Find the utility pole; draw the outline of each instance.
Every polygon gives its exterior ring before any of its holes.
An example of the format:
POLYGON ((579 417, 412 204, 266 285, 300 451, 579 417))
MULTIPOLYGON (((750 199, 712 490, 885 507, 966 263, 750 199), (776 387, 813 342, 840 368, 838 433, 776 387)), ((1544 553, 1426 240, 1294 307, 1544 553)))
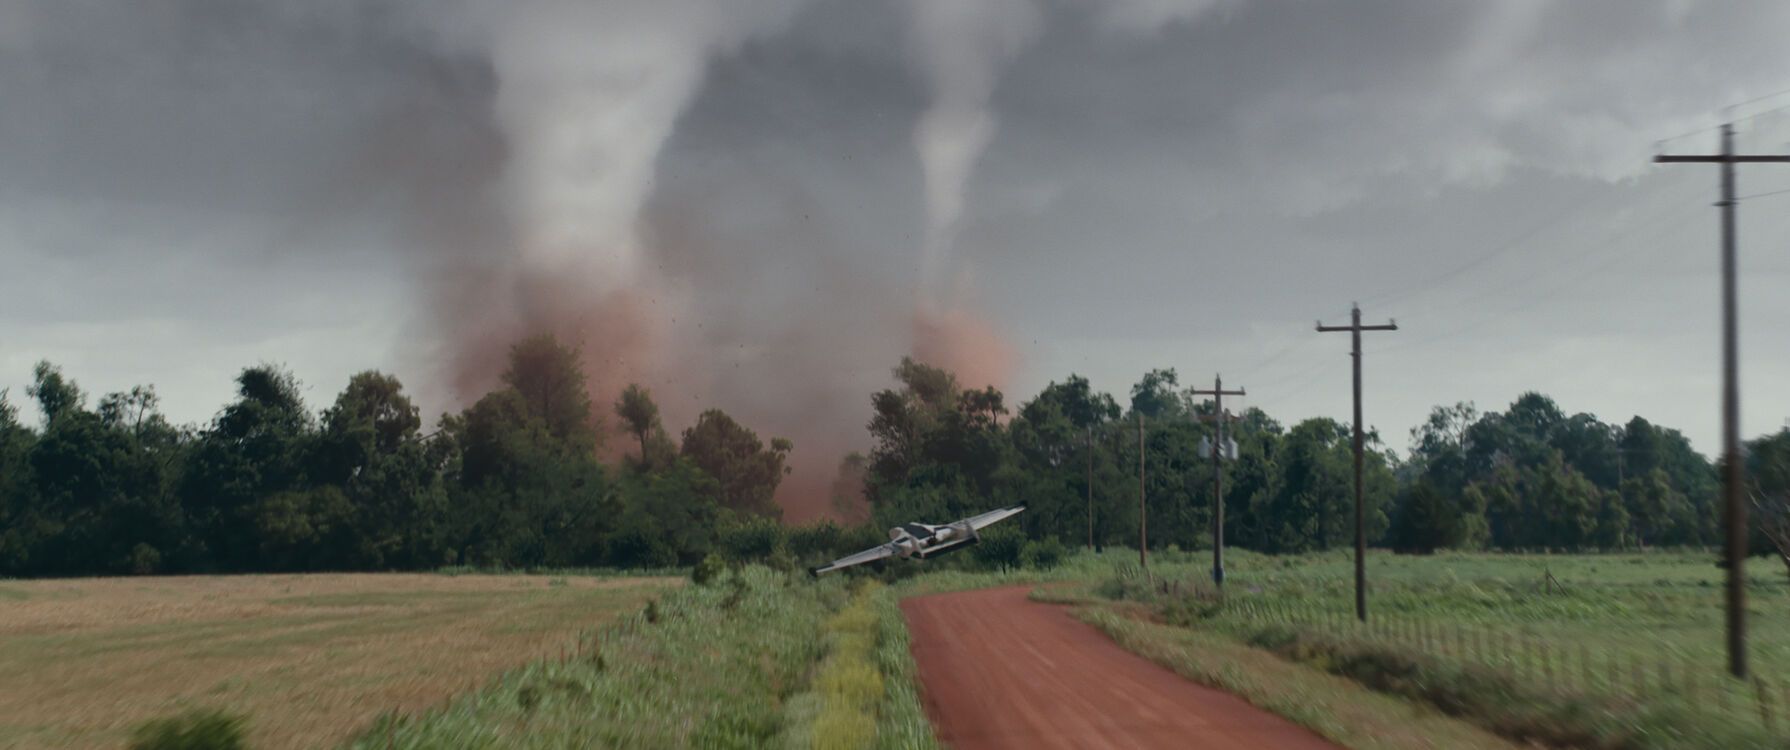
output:
POLYGON ((1145 500, 1145 444, 1144 417, 1141 411, 1137 413, 1138 427, 1139 463, 1139 503, 1140 565, 1147 573, 1147 531, 1146 524, 1147 518, 1145 500))
POLYGON ((1088 548, 1090 552, 1094 551, 1094 515, 1092 474, 1093 468, 1093 442, 1092 423, 1087 428, 1086 436, 1087 470, 1086 480, 1087 508, 1088 519, 1087 524, 1087 530, 1088 548))
POLYGON ((1721 236, 1723 377, 1722 405, 1723 427, 1723 472, 1725 508, 1727 578, 1726 582, 1727 632, 1730 673, 1743 681, 1748 673, 1746 643, 1744 565, 1746 550, 1746 506, 1742 499, 1742 472, 1739 445, 1739 412, 1737 332, 1736 186, 1734 165, 1738 163, 1790 163, 1790 155, 1738 155, 1733 152, 1733 124, 1727 123, 1721 128, 1721 153, 1712 155, 1656 155, 1654 163, 1712 163, 1720 165, 1721 236))
POLYGON ((1211 418, 1217 426, 1211 452, 1213 471, 1214 512, 1213 519, 1213 561, 1212 576, 1216 585, 1222 588, 1224 581, 1223 549, 1224 545, 1224 502, 1222 492, 1222 478, 1221 461, 1226 450, 1225 433, 1226 414, 1222 406, 1222 398, 1226 395, 1245 396, 1246 392, 1242 388, 1232 391, 1223 390, 1221 376, 1215 375, 1214 388, 1210 390, 1189 389, 1191 395, 1210 395, 1214 397, 1214 413, 1211 418))
POLYGON ((1365 559, 1365 516, 1363 494, 1363 444, 1361 335, 1362 331, 1397 331, 1395 320, 1383 325, 1362 326, 1359 305, 1351 304, 1351 323, 1347 326, 1324 326, 1320 321, 1315 329, 1320 332, 1350 331, 1352 336, 1353 384, 1353 447, 1354 479, 1356 610, 1358 621, 1367 622, 1365 559))

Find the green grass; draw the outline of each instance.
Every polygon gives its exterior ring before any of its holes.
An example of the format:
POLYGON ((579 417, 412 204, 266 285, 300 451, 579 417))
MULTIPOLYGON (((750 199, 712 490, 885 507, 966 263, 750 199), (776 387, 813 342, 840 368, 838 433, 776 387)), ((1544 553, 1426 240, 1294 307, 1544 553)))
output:
POLYGON ((356 748, 511 748, 616 747, 643 748, 778 748, 935 750, 939 747, 921 707, 906 630, 897 606, 898 588, 835 576, 814 581, 752 565, 664 595, 645 608, 599 632, 567 658, 534 662, 420 716, 386 716, 351 743, 356 748))
POLYGON ((1756 559, 1750 563, 1748 581, 1754 671, 1764 682, 1744 685, 1725 677, 1721 576, 1710 553, 1680 552, 1572 556, 1456 554, 1409 558, 1371 551, 1368 567, 1370 626, 1354 623, 1352 565, 1344 553, 1276 557, 1230 553, 1227 590, 1221 605, 1211 591, 1203 555, 1157 555, 1147 578, 1133 564, 1112 566, 1104 582, 1084 576, 1084 591, 1147 602, 1157 618, 1260 647, 1276 654, 1463 717, 1508 736, 1560 745, 1615 747, 1751 747, 1790 735, 1785 675, 1790 661, 1790 598, 1781 569, 1756 559))
POLYGON ((130 750, 239 750, 247 746, 243 738, 245 721, 240 717, 216 710, 190 710, 175 716, 146 722, 134 731, 129 746, 130 750))
POLYGON ((1130 617, 1110 607, 1082 607, 1076 614, 1109 635, 1122 647, 1164 665, 1192 681, 1230 692, 1261 708, 1300 724, 1343 746, 1363 750, 1402 750, 1510 748, 1516 745, 1489 732, 1431 711, 1417 710, 1403 699, 1370 691, 1355 682, 1282 659, 1219 633, 1157 624, 1130 617))
POLYGON ((487 748, 642 747, 763 748, 788 729, 788 699, 804 690, 812 667, 824 653, 824 643, 816 636, 826 616, 844 603, 847 595, 840 582, 805 583, 760 567, 749 567, 709 586, 690 586, 668 594, 607 629, 567 659, 538 662, 510 672, 484 688, 422 716, 382 720, 354 745, 365 748, 487 748))
POLYGON ((885 694, 878 718, 875 747, 881 750, 936 750, 940 747, 922 707, 915 665, 911 651, 909 634, 898 605, 900 594, 890 588, 872 589, 870 604, 876 620, 877 641, 875 663, 883 678, 885 694))
POLYGON ((811 746, 823 750, 863 748, 869 746, 877 734, 877 714, 885 694, 883 676, 872 659, 878 637, 877 620, 872 601, 878 584, 868 581, 854 597, 853 602, 828 620, 823 631, 828 643, 828 652, 814 680, 814 689, 820 696, 821 710, 813 725, 811 746))

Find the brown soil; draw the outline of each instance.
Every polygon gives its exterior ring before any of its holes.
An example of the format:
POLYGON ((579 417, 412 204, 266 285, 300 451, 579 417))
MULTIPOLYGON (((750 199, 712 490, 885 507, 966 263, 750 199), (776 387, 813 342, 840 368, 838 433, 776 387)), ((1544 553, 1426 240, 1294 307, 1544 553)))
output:
POLYGON ((1254 707, 1232 695, 1186 681, 1169 670, 1125 650, 1092 627, 1073 618, 1064 607, 1029 601, 1027 586, 925 596, 904 600, 901 606, 909 626, 926 708, 940 739, 958 750, 989 748, 1223 748, 1290 750, 1335 747, 1310 731, 1254 707))

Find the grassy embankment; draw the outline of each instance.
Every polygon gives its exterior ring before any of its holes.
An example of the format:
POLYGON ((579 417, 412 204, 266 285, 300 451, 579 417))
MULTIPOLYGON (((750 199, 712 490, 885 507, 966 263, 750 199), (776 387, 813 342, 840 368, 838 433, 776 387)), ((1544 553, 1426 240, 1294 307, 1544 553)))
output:
POLYGON ((1457 555, 1370 558, 1372 626, 1354 624, 1352 575, 1348 557, 1338 554, 1277 558, 1243 553, 1231 555, 1226 598, 1216 598, 1207 584, 1204 557, 1158 556, 1150 582, 1132 565, 1111 566, 1105 577, 1086 577, 1072 595, 1107 602, 1082 614, 1121 643, 1199 680, 1223 686, 1352 746, 1386 746, 1367 736, 1355 741, 1324 728, 1325 717, 1308 715, 1311 701, 1288 697, 1284 680, 1265 686, 1251 676, 1263 666, 1256 655, 1271 652, 1283 664, 1296 664, 1462 719, 1514 741, 1557 746, 1628 748, 1760 747, 1785 745, 1787 686, 1772 679, 1790 664, 1790 608, 1780 570, 1755 562, 1750 566, 1754 669, 1765 680, 1743 685, 1723 677, 1720 571, 1707 553, 1563 556, 1457 555))
POLYGON ((420 715, 387 718, 364 733, 355 746, 365 748, 489 747, 554 748, 573 746, 661 748, 936 748, 914 686, 906 636, 890 590, 872 582, 853 584, 838 576, 815 581, 753 565, 667 594, 604 630, 564 658, 546 659, 511 671, 477 691, 420 715))
POLYGON ((558 652, 620 612, 634 611, 676 579, 516 575, 320 574, 162 577, 0 581, 0 721, 0 747, 68 748, 121 747, 141 722, 189 711, 220 710, 245 719, 247 740, 256 748, 314 747, 343 742, 386 710, 421 711, 521 663, 558 652))

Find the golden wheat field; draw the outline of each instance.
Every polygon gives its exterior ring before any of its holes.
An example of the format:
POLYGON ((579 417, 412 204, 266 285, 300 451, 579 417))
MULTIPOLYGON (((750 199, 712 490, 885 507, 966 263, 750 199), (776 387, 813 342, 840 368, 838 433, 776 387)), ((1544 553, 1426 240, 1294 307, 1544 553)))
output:
POLYGON ((144 721, 198 706, 246 714, 251 745, 262 749, 330 746, 348 738, 384 712, 417 712, 533 658, 558 652, 617 614, 635 610, 674 579, 534 576, 530 575, 308 574, 0 581, 0 748, 87 748, 124 746, 132 728, 144 721))

